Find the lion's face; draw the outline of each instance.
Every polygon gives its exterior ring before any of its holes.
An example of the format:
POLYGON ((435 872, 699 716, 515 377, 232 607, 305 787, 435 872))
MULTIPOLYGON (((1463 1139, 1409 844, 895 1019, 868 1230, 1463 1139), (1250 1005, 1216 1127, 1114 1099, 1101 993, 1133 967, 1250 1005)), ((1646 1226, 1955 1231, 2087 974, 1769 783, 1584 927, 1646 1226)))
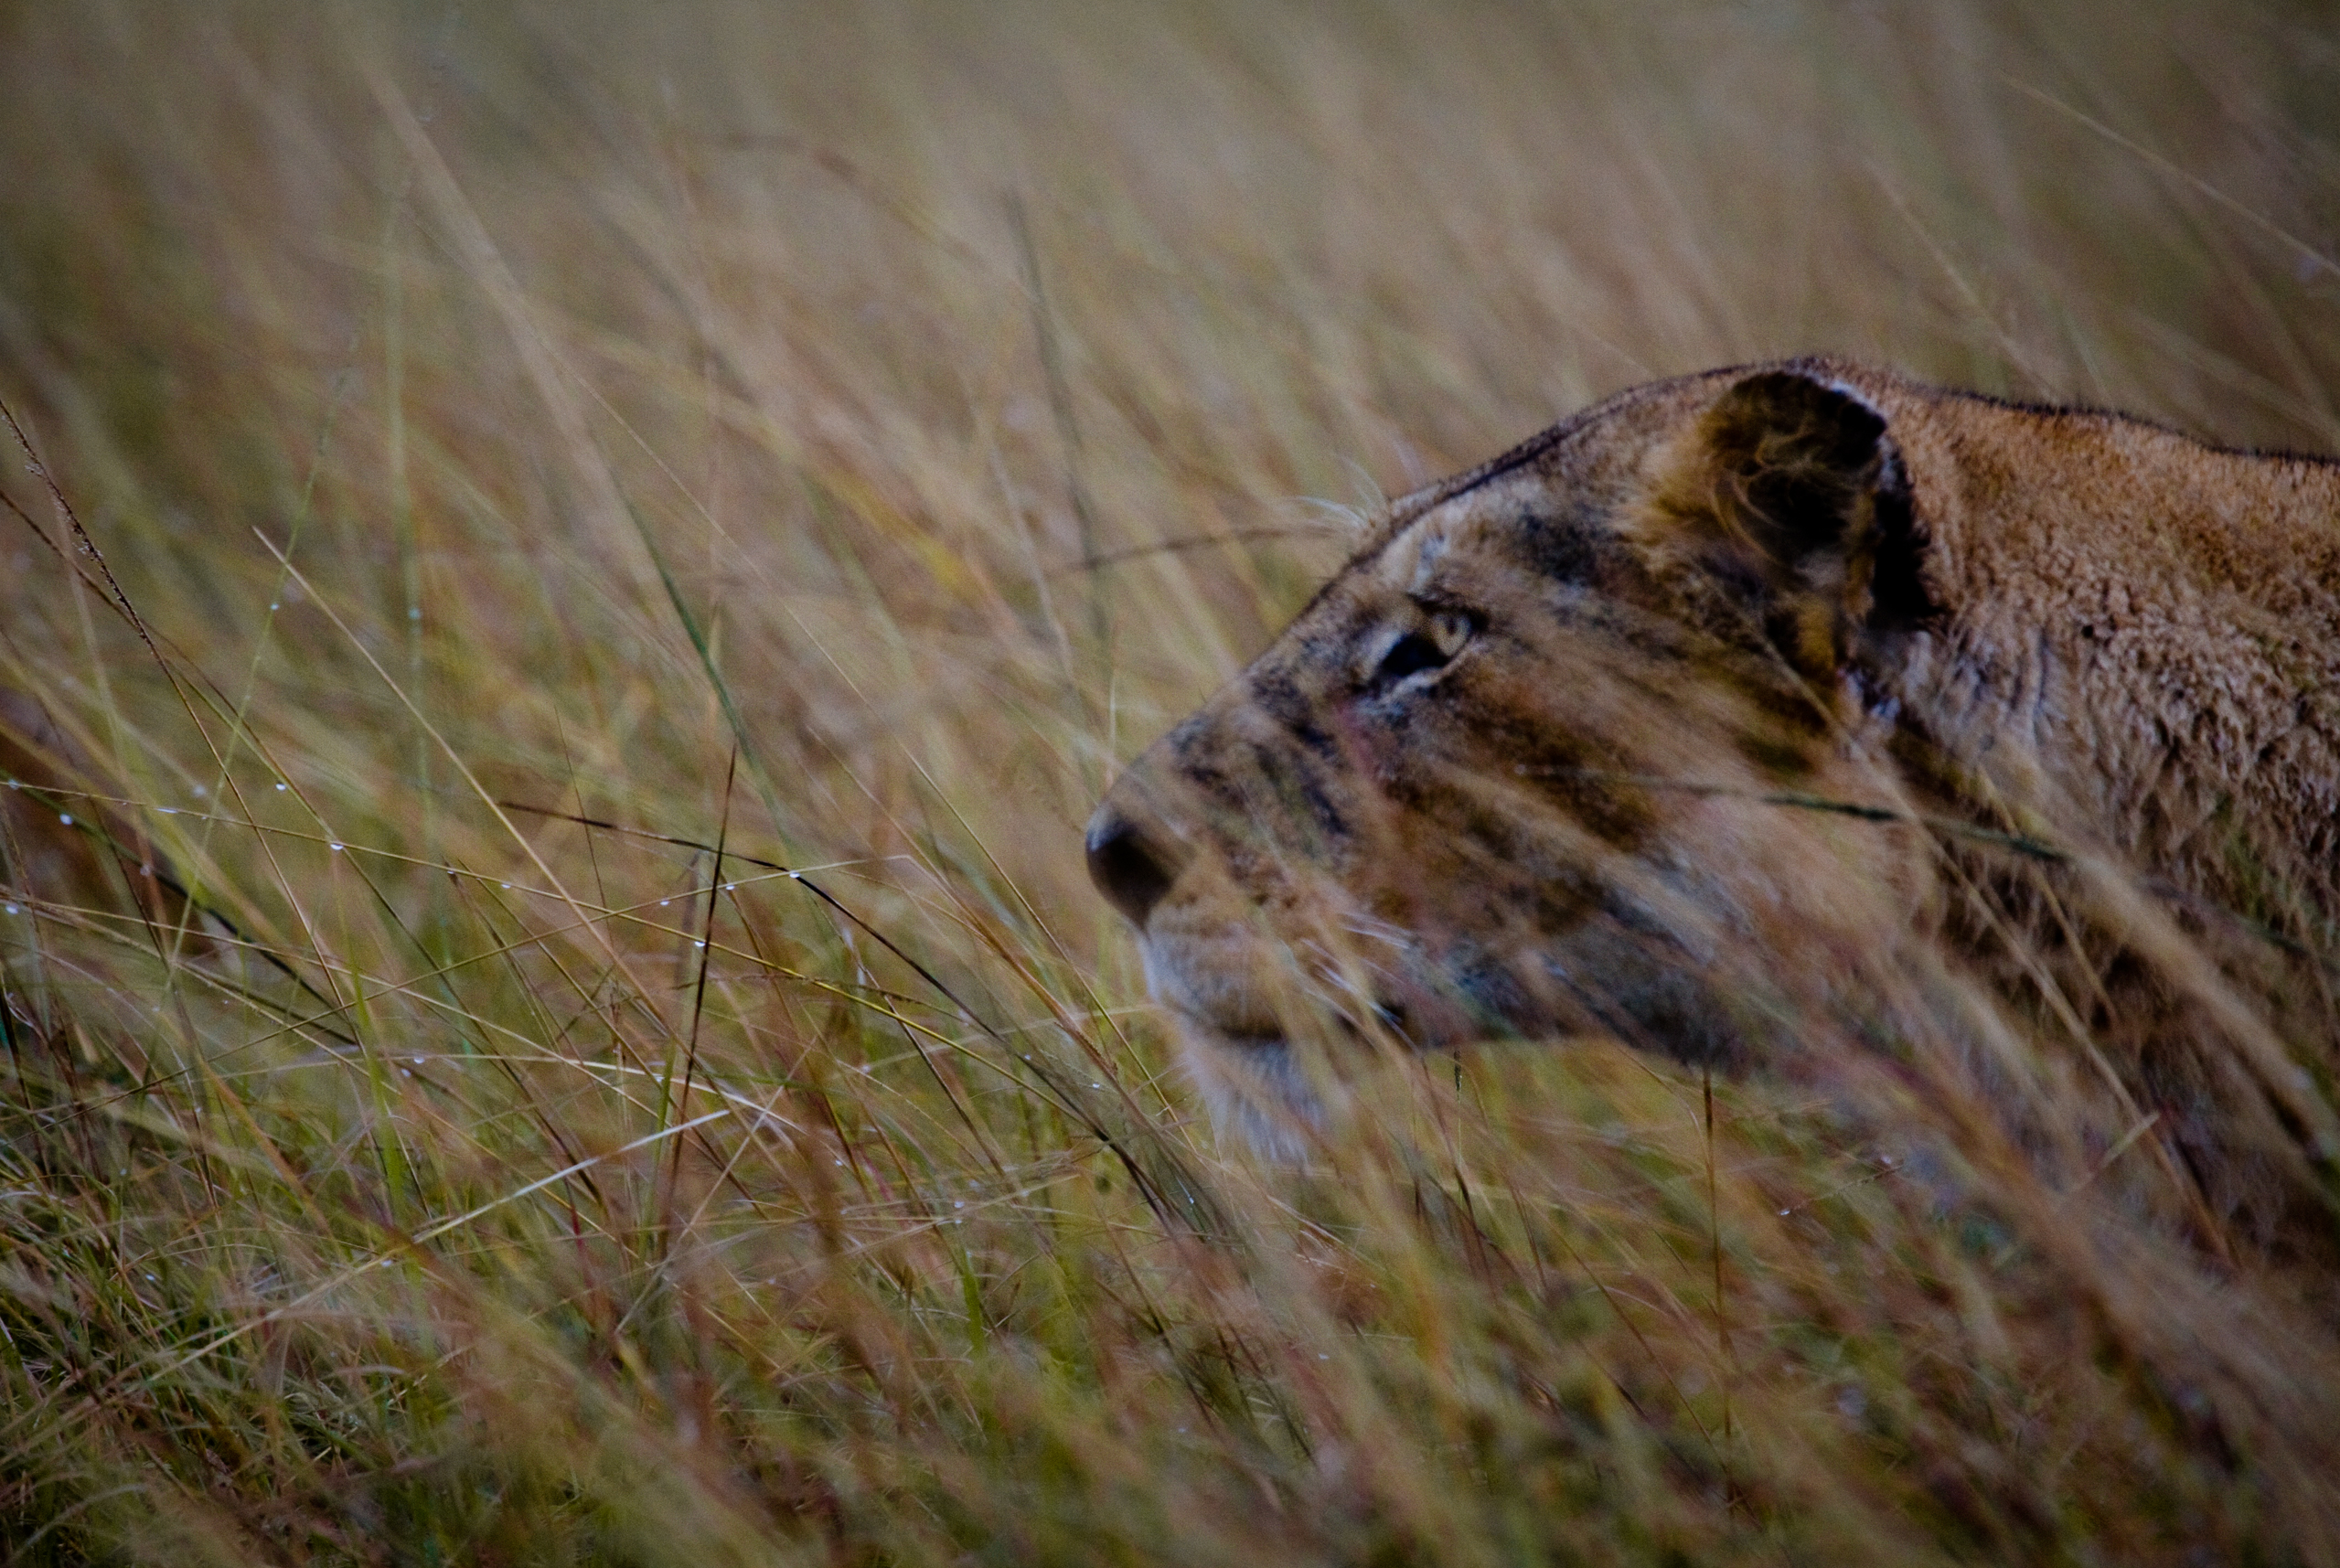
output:
POLYGON ((1875 541, 1894 520, 1897 472, 1878 415, 1822 381, 1778 374, 1662 386, 1598 409, 1489 468, 1398 507, 1363 549, 1242 676, 1138 759, 1100 805, 1087 834, 1094 879, 1139 931, 1151 992, 1180 1020, 1211 1086, 1305 1106, 1285 1044, 1309 1011, 1423 1049, 1501 1033, 1604 1032, 1694 1060, 1732 1056, 1744 1046, 1765 987, 1828 978, 1893 912, 1842 892, 1848 884, 1902 899, 1890 827, 1792 803, 1876 799, 1857 741, 1876 700, 1854 671, 1853 649, 1880 633, 1875 541), (1790 975, 1747 973, 1747 939, 1790 975), (1872 875, 1815 878, 1851 859, 1872 875))

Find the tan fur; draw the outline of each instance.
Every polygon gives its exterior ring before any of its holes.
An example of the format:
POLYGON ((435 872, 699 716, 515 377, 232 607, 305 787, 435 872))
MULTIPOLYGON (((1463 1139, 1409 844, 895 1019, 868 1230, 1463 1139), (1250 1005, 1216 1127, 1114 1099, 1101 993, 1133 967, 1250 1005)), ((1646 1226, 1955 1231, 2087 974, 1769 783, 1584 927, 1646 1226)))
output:
POLYGON ((1132 764, 1090 825, 1092 870, 1139 927, 1152 993, 1178 1019, 1213 1102, 1268 1147, 1296 1148, 1320 1113, 1314 1079, 1288 1044, 1321 1020, 1423 1050, 1496 1034, 1608 1033, 1681 1059, 1810 1072, 1862 1060, 1977 1101, 2058 1189, 2089 1183, 2110 1151, 2138 1147, 2135 1201, 2209 1250, 2331 1251, 2340 837, 2340 465, 2219 450, 2121 415, 2014 406, 1826 360, 1692 376, 1621 394, 1475 472, 1398 502, 1350 563, 1245 673, 1132 764))

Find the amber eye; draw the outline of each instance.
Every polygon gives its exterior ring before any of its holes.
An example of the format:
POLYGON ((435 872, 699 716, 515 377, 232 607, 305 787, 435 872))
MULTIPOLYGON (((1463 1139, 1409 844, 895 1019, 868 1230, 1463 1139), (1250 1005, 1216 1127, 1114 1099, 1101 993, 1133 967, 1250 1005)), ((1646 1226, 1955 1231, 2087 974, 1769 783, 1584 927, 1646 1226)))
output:
POLYGON ((1413 675, 1444 667, 1462 650, 1477 629, 1472 618, 1459 612, 1443 611, 1432 614, 1422 627, 1405 633, 1385 651, 1368 679, 1368 688, 1376 692, 1388 690, 1413 675))

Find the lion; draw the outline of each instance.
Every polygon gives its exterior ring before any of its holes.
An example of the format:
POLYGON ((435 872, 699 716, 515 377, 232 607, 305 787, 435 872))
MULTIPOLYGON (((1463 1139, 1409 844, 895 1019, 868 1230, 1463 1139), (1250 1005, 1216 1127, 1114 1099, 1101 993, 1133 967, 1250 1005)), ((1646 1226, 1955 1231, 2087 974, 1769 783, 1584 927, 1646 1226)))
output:
POLYGON ((2000 401, 1822 357, 1662 380, 1612 397, 1480 467, 1394 502, 1351 560, 1245 671, 1127 768, 1087 825, 1091 877, 1138 933, 1147 976, 1217 1115, 1271 1155, 1301 1156, 1324 1120, 1325 1060, 1294 1041, 1356 1035, 1423 1052, 1499 1037, 1603 1036, 1721 1072, 1869 1073, 1972 1106, 2059 1191, 2098 1181, 2211 1255, 2334 1262, 2340 1005, 2340 463, 2218 448, 2122 414, 2000 401))

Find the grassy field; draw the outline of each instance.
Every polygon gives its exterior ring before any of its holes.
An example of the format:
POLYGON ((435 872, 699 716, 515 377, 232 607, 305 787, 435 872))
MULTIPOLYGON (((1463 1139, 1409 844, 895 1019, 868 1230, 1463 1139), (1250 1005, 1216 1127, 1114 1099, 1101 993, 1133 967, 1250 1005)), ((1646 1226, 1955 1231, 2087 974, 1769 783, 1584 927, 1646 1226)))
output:
POLYGON ((1476 460, 1617 387, 1710 365, 1825 349, 1993 391, 2110 403, 2238 443, 2340 450, 2340 40, 2315 5, 1373 4, 159 5, 61 0, 0 10, 0 395, 22 430, 0 433, 0 711, 9 740, 0 1104, 0 1541, 9 1563, 1248 1563, 2340 1562, 2335 1346, 2260 1340, 2252 1280, 2196 1272, 2165 1297, 2097 1289, 2014 1197, 1994 1207, 1810 1085, 1715 1083, 1597 1040, 1359 1068, 1353 1121, 1307 1170, 1266 1169, 1211 1137, 1118 925, 1082 874, 1079 827, 1113 770, 1262 646, 1382 497, 1476 460), (2222 1321, 2306 1413, 2252 1426, 2154 1328, 2222 1321))

